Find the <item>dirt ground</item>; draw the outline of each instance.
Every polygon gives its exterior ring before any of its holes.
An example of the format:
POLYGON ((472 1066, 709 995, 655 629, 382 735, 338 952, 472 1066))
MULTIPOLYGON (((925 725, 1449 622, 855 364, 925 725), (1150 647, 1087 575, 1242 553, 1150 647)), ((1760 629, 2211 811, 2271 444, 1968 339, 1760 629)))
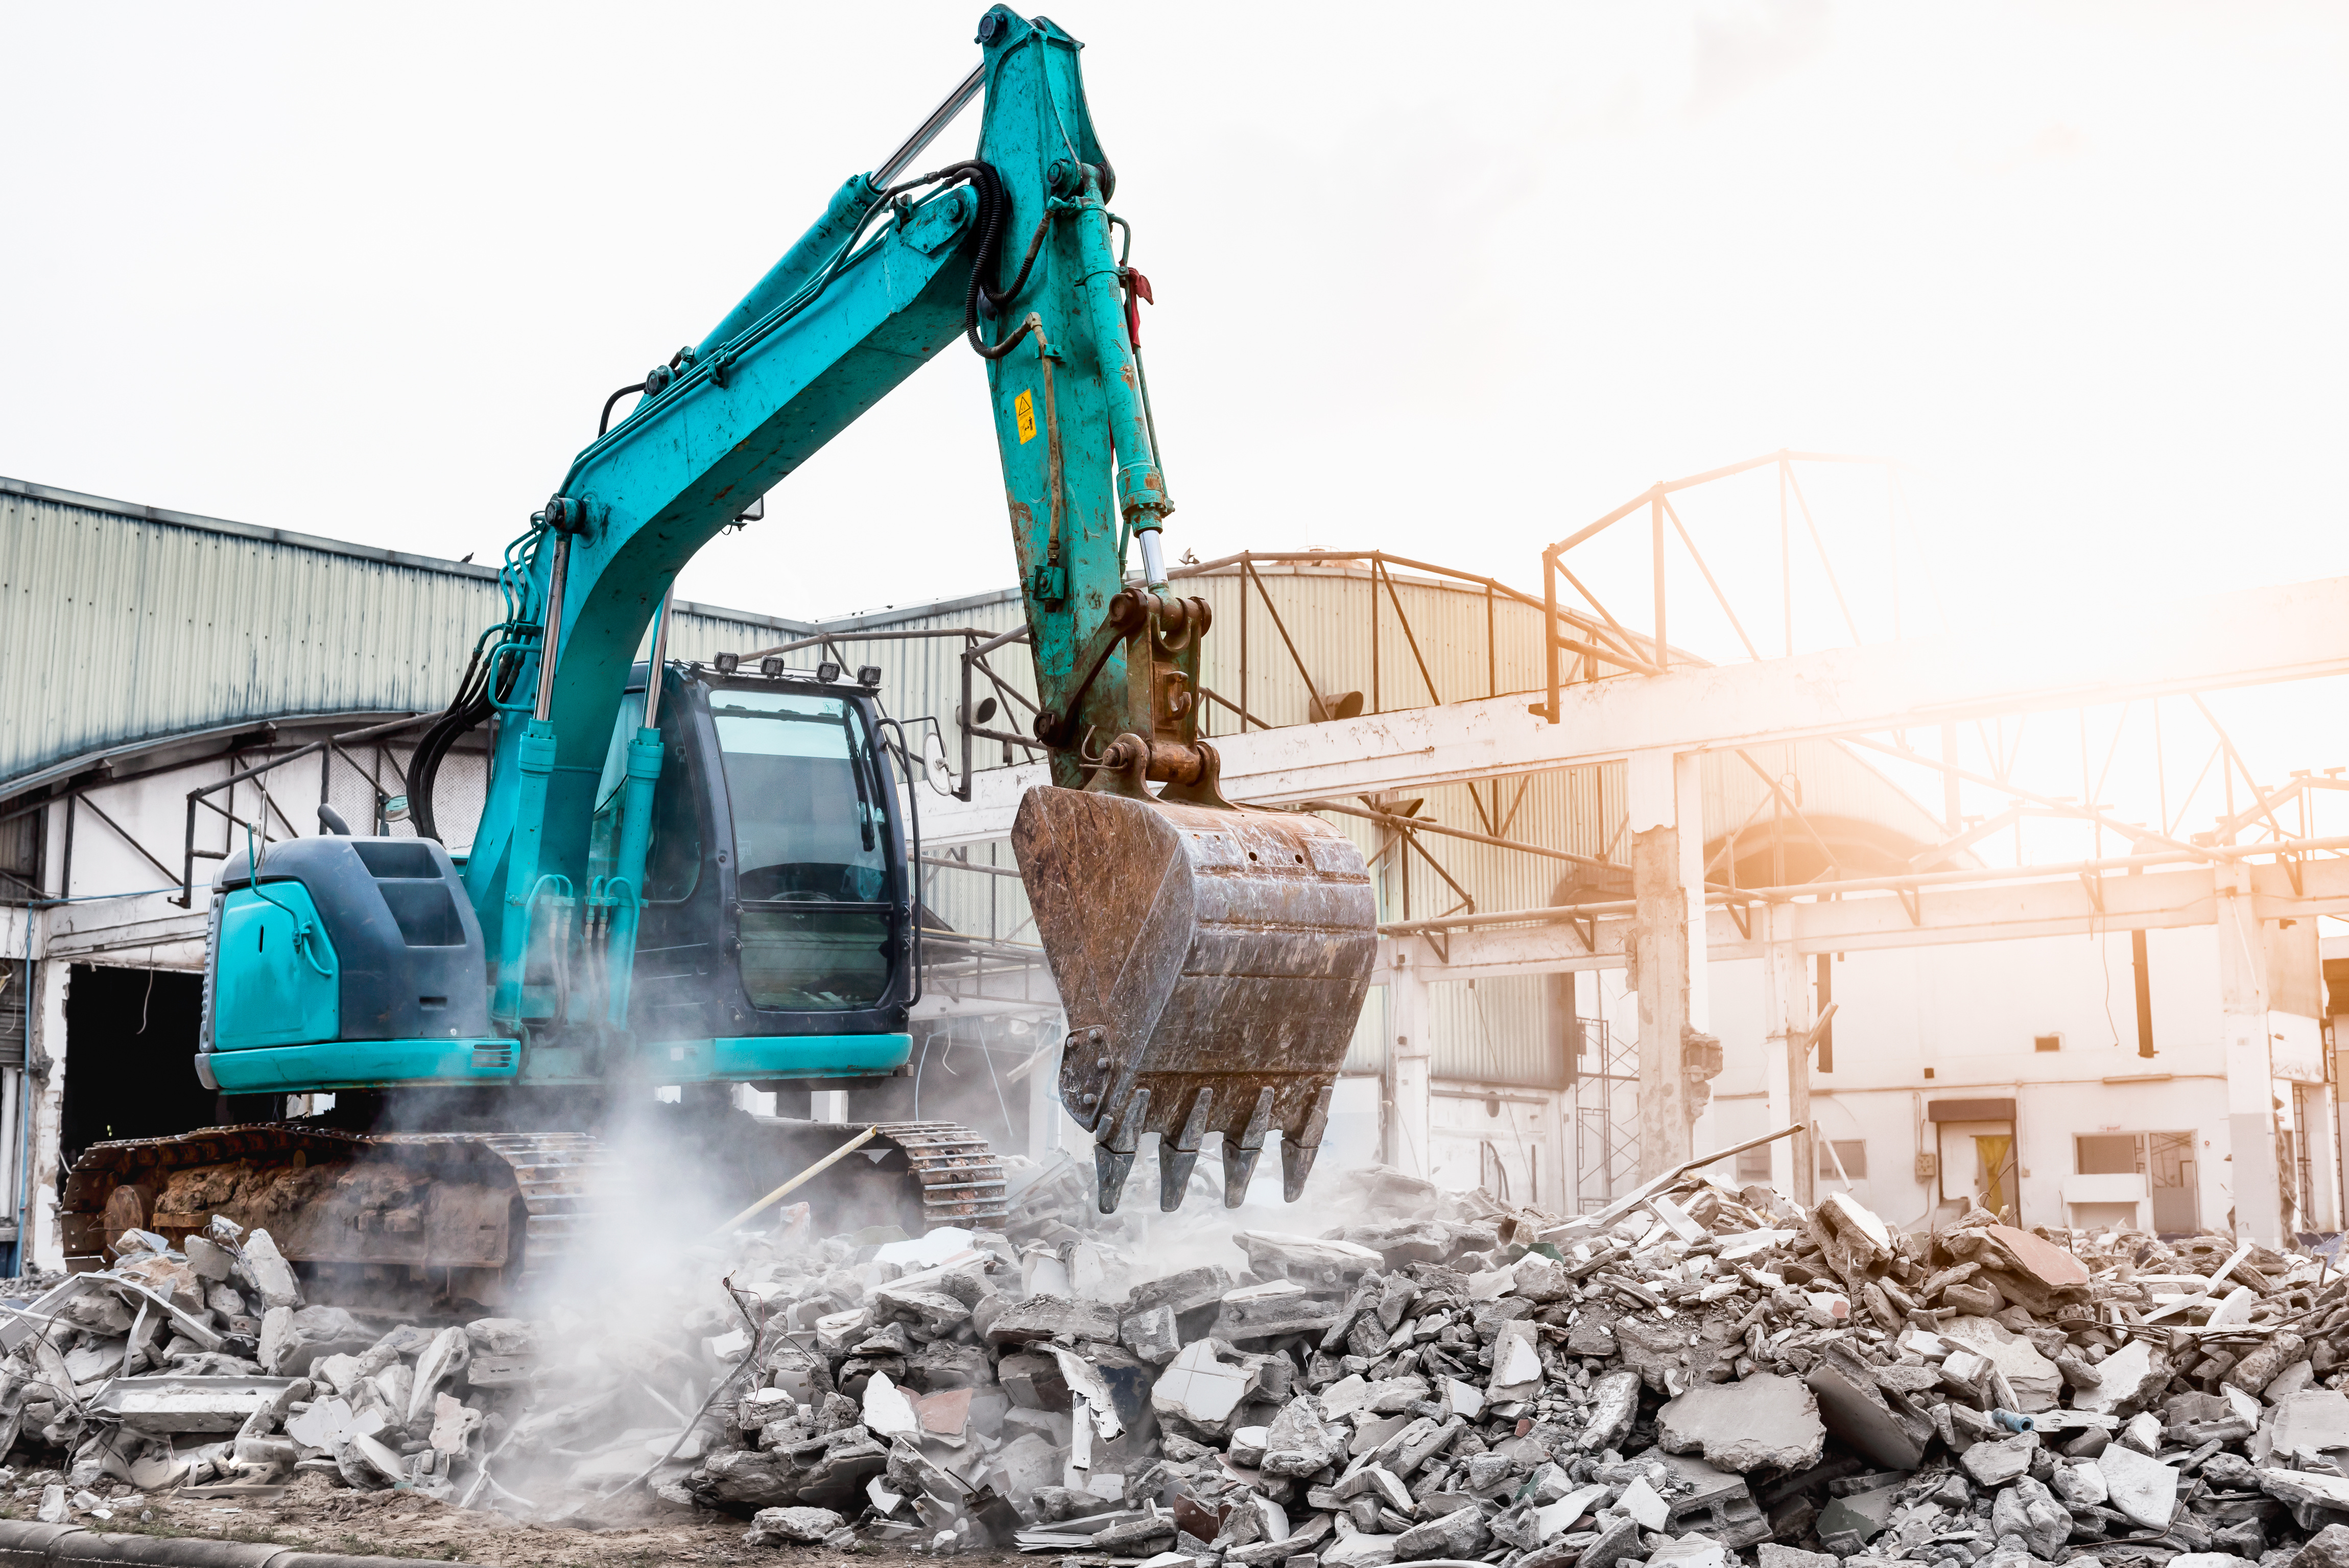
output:
MULTIPOLYGON (((862 1568, 910 1563, 918 1555, 897 1547, 864 1543, 848 1554, 818 1546, 750 1547, 741 1542, 749 1522, 720 1514, 687 1515, 664 1508, 600 1528, 569 1528, 522 1523, 494 1512, 457 1509, 409 1491, 363 1492, 334 1485, 318 1476, 302 1476, 274 1501, 185 1498, 170 1493, 110 1503, 112 1520, 77 1516, 76 1522, 94 1530, 274 1542, 312 1551, 463 1563, 489 1568, 657 1568, 665 1564, 777 1564, 779 1568, 833 1568, 852 1559, 862 1568)), ((1017 1553, 968 1554, 956 1562, 999 1568, 1021 1561, 1017 1553)), ((38 1501, 37 1491, 0 1511, 18 1519, 30 1519, 38 1501)))

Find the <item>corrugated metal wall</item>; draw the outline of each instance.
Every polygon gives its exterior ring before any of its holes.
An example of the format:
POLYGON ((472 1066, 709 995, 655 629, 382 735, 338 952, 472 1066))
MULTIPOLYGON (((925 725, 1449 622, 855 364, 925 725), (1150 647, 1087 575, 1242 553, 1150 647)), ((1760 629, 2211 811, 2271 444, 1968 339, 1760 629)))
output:
MULTIPOLYGON (((0 479, 0 797, 78 758, 168 738, 305 715, 422 711, 446 705, 479 632, 502 613, 492 570, 148 508, 0 479)), ((806 629, 799 623, 688 604, 671 632, 672 648, 688 657, 806 629)))

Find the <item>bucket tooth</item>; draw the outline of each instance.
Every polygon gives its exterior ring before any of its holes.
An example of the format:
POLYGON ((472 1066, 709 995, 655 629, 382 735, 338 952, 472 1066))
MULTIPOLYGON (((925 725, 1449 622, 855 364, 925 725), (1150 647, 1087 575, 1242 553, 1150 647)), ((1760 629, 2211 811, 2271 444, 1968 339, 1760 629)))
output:
POLYGON ((1162 1212, 1174 1212, 1180 1209, 1199 1156, 1198 1149, 1184 1150, 1162 1142, 1160 1157, 1161 1189, 1160 1202, 1162 1212))
POLYGON ((1152 1091, 1146 1088, 1133 1092, 1113 1133, 1096 1143, 1099 1212, 1114 1213, 1122 1198, 1123 1189, 1135 1160, 1141 1131, 1147 1117, 1152 1091))
POLYGON ((1225 1172, 1225 1205, 1234 1209, 1244 1203, 1270 1123, 1276 1091, 1268 1086, 1261 1088, 1247 1124, 1237 1141, 1226 1132, 1223 1148, 1225 1172))
POLYGON ((1195 1168, 1214 1102, 1214 1088, 1202 1086, 1194 1095, 1191 1109, 1180 1131, 1171 1137, 1162 1136, 1160 1157, 1162 1212, 1172 1212, 1180 1209, 1195 1168))
POLYGON ((1301 1196, 1306 1178, 1312 1166, 1326 1129, 1333 1087, 1321 1088, 1303 1128, 1294 1139, 1283 1138, 1282 1155, 1285 1202, 1294 1202, 1301 1196))
POLYGON ((1099 1212, 1112 1214, 1119 1206, 1124 1183, 1130 1174, 1135 1157, 1132 1151, 1114 1150, 1108 1143, 1096 1143, 1094 1150, 1096 1160, 1099 1212))

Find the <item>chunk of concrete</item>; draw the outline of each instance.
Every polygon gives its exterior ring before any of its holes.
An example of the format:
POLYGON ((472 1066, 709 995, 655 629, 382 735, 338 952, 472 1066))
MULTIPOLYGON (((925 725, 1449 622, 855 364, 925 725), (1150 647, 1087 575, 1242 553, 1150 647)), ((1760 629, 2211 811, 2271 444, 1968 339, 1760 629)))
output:
POLYGON ((1221 1301, 1213 1329, 1214 1336, 1233 1342, 1262 1340, 1291 1334, 1323 1335, 1335 1325, 1340 1306, 1335 1296, 1284 1277, 1227 1292, 1221 1301))
POLYGON ((1615 1564, 1627 1559, 1637 1558, 1640 1552, 1640 1526, 1637 1521, 1627 1516, 1617 1520, 1585 1547, 1577 1568, 1614 1568, 1615 1564))
POLYGON ((2256 1463, 2271 1453, 2289 1458, 2302 1451, 2320 1452, 2349 1448, 2349 1397, 2336 1390, 2305 1389, 2278 1401, 2263 1436, 2265 1448, 2254 1447, 2251 1456, 2256 1463))
POLYGON ((2178 1470, 2120 1443, 2109 1447, 2096 1462, 2107 1487, 2108 1505, 2147 1530, 2167 1530, 2175 1511, 2180 1479, 2178 1470))
POLYGON ((1121 1320, 1119 1341, 1136 1357, 1154 1367, 1162 1367, 1174 1358, 1181 1346, 1175 1314, 1171 1307, 1161 1305, 1128 1315, 1121 1320))
POLYGON ((1482 1511, 1472 1504, 1412 1527, 1396 1539, 1396 1559, 1408 1561, 1430 1558, 1471 1559, 1480 1554, 1489 1539, 1482 1511))
POLYGON ((845 1526, 845 1520, 832 1509, 808 1506, 789 1506, 758 1510, 753 1516, 751 1532, 743 1538, 746 1544, 771 1545, 780 1542, 820 1543, 845 1526))
POLYGON ((2099 1379, 2094 1387, 2075 1388, 2072 1402, 2073 1409, 2128 1418, 2159 1397, 2172 1375, 2168 1361, 2146 1340, 2134 1339, 2094 1367, 2099 1379))
POLYGON ((1486 1401, 1483 1393, 1471 1385, 1453 1377, 1444 1377, 1437 1389, 1441 1409, 1445 1416, 1459 1416, 1472 1421, 1478 1418, 1486 1401))
POLYGON ((2027 1472, 2040 1447, 2034 1435, 2025 1434, 1998 1441, 1976 1441, 1959 1459, 1962 1467, 1977 1485, 1988 1491, 2008 1484, 2027 1472))
POLYGON ((1388 1568, 1396 1561, 1399 1536, 1386 1533, 1359 1532, 1342 1538, 1322 1549, 1319 1555, 1322 1568, 1388 1568))
POLYGON ((2289 1562, 2285 1568, 2349 1568, 2349 1524, 2331 1523, 2318 1531, 2289 1562))
POLYGON ((252 1415, 294 1396, 298 1380, 265 1377, 198 1377, 161 1375, 112 1378, 88 1405, 92 1414, 116 1418, 126 1430, 152 1433, 233 1432, 240 1429, 252 1415))
POLYGON ((1764 1542, 1757 1547, 1759 1568, 1838 1568, 1840 1560, 1830 1553, 1807 1552, 1772 1542, 1764 1542))
POLYGON ((1350 1374, 1323 1388, 1319 1396, 1328 1417, 1332 1419, 1342 1419, 1357 1410, 1367 1408, 1370 1386, 1359 1373, 1350 1374))
POLYGON ((1502 1324, 1493 1346, 1492 1375, 1485 1392, 1495 1403, 1526 1398, 1539 1393, 1543 1381, 1543 1368, 1537 1348, 1539 1328, 1529 1321, 1519 1319, 1502 1324))
POLYGON ((1268 1231, 1238 1231, 1231 1240, 1247 1254, 1249 1267, 1260 1279, 1287 1278, 1315 1284, 1330 1285, 1353 1281, 1368 1271, 1382 1267, 1385 1260, 1380 1251, 1350 1242, 1268 1231))
POLYGON ((1694 1532, 1733 1551, 1768 1539, 1775 1533, 1743 1476, 1723 1470, 1696 1457, 1671 1455, 1661 1460, 1671 1474, 1672 1483, 1667 1500, 1671 1511, 1665 1532, 1682 1537, 1694 1532))
POLYGON ((1932 1435, 1932 1424, 1897 1393, 1888 1390, 1873 1374, 1875 1369, 1857 1360, 1842 1346, 1833 1346, 1823 1355, 1804 1381, 1816 1399, 1819 1417, 1826 1429, 1879 1465, 1900 1470, 1916 1469, 1932 1435))
POLYGON ((1943 1338, 1961 1342, 1990 1360, 2005 1377, 2016 1397, 2018 1409, 2026 1414, 2054 1408, 2064 1385, 2059 1369, 2028 1340, 1985 1316, 1961 1316, 1940 1330, 1943 1338))
MULTIPOLYGON (((1022 1302, 1006 1305, 991 1315, 981 1332, 988 1343, 998 1346, 1036 1344, 1062 1336, 1114 1343, 1118 1337, 1119 1318, 1114 1306, 1097 1301, 1073 1301, 1051 1295, 1038 1295, 1022 1302)), ((979 1315, 974 1309, 973 1319, 975 1327, 979 1315)), ((987 1298, 991 1303, 1001 1299, 998 1296, 987 1298)))
POLYGON ((2088 1270, 2073 1253, 2029 1232, 2003 1225, 1984 1226, 1985 1233, 2013 1258, 2027 1277, 2047 1290, 2054 1292, 2089 1284, 2088 1270))
POLYGON ((1795 1472, 1817 1462, 1826 1435, 1817 1398, 1803 1382, 1776 1374, 1755 1373, 1735 1382, 1695 1385, 1663 1406, 1657 1416, 1659 1443, 1668 1453, 1702 1455, 1706 1462, 1725 1470, 1742 1473, 1763 1468, 1795 1472))
POLYGON ((1821 1543, 1848 1559, 1885 1530, 1899 1490, 1896 1485, 1831 1499, 1818 1515, 1816 1529, 1821 1543))
POLYGON ((1642 1379, 1637 1370, 1623 1369, 1607 1374, 1592 1385, 1590 1408, 1585 1428, 1576 1445, 1583 1451, 1594 1453, 1618 1447, 1630 1429, 1637 1411, 1642 1379))
POLYGON ((341 1306, 313 1306, 295 1308, 274 1307, 264 1316, 262 1341, 264 1369, 284 1377, 305 1377, 317 1359, 339 1354, 357 1356, 371 1347, 378 1337, 341 1306), (281 1319, 274 1316, 281 1310, 287 1315, 281 1319))
POLYGON ((301 1307, 304 1300, 295 1274, 266 1230, 254 1230, 243 1241, 243 1260, 261 1294, 263 1304, 268 1307, 301 1307))
POLYGON ((2056 1496, 2068 1505, 2078 1507, 2100 1506, 2106 1503, 2109 1494, 2102 1471, 2094 1460, 2057 1467, 2049 1484, 2056 1496))
POLYGON ((1648 1559, 1649 1568, 1728 1568, 1729 1557, 1723 1544, 1697 1532, 1664 1542, 1652 1551, 1648 1559))
POLYGON ((1299 1479, 1309 1477, 1345 1458, 1346 1435, 1323 1420, 1319 1402, 1309 1395, 1289 1400, 1273 1419, 1267 1432, 1262 1470, 1269 1477, 1299 1479))
POLYGON ((1635 1521, 1645 1530, 1661 1531, 1669 1520, 1670 1508, 1645 1477, 1633 1480, 1615 1504, 1622 1513, 1635 1521))
POLYGON ((418 1356, 402 1424, 412 1424, 434 1408, 433 1402, 442 1389, 463 1371, 471 1358, 471 1340, 464 1329, 453 1326, 439 1332, 418 1356))
POLYGON ((1255 1379, 1250 1368, 1221 1359, 1213 1340, 1198 1340, 1184 1346, 1152 1388, 1152 1407, 1163 1417, 1170 1417, 1219 1436, 1227 1434, 1255 1379))
POLYGON ((183 1242, 182 1250, 190 1264, 200 1277, 213 1284, 226 1283, 233 1271, 234 1257, 225 1246, 203 1236, 191 1234, 183 1242))
POLYGON ((883 1371, 873 1372, 864 1389, 862 1403, 863 1425, 881 1439, 916 1436, 922 1430, 920 1418, 911 1400, 883 1371))
POLYGON ((1219 1265, 1208 1264, 1187 1268, 1142 1284, 1133 1289, 1126 1310, 1130 1313, 1144 1311, 1164 1305, 1178 1315, 1213 1306, 1235 1285, 1229 1271, 1219 1265))

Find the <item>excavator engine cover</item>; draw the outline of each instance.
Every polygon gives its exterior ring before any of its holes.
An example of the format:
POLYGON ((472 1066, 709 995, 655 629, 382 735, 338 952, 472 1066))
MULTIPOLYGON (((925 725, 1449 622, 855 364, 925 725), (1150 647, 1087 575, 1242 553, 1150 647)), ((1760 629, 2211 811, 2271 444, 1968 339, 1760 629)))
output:
POLYGON ((1147 801, 1113 792, 1037 787, 1024 796, 1011 841, 1070 1026, 1059 1082, 1063 1106, 1095 1134, 1101 1210, 1113 1212, 1143 1132, 1161 1134, 1161 1208, 1178 1208, 1206 1133, 1221 1132, 1226 1205, 1238 1207, 1269 1131, 1280 1131, 1286 1199, 1297 1200, 1324 1133, 1333 1087, 1370 985, 1376 946, 1374 894, 1361 850, 1333 826, 1310 815, 1147 801))

